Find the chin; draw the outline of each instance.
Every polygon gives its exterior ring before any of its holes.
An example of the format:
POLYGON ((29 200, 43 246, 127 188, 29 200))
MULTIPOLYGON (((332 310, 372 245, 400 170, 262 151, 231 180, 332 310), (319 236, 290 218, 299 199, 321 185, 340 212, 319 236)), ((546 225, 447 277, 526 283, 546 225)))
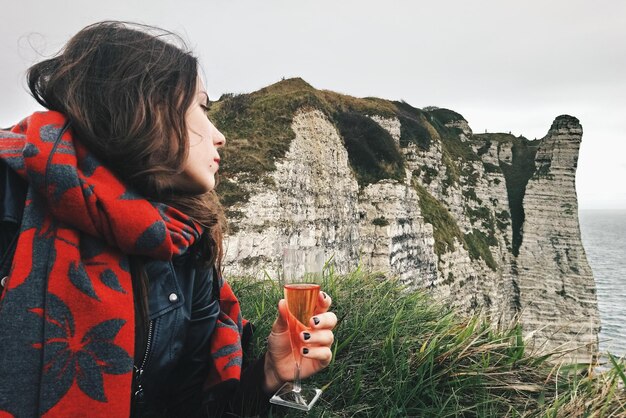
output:
POLYGON ((183 187, 182 186, 182 191, 187 194, 199 195, 207 193, 213 190, 215 186, 215 182, 201 182, 203 183, 190 181, 183 187))
POLYGON ((216 181, 215 176, 211 173, 204 175, 199 175, 199 173, 195 175, 187 175, 185 179, 181 183, 182 188, 188 193, 196 194, 198 195, 207 193, 215 189, 216 181))
POLYGON ((198 185, 195 187, 194 188, 193 192, 197 194, 204 194, 209 192, 213 190, 214 189, 214 185, 204 184, 202 185, 198 185))
POLYGON ((202 185, 202 193, 207 193, 215 189, 215 181, 213 178, 208 181, 204 182, 202 185))

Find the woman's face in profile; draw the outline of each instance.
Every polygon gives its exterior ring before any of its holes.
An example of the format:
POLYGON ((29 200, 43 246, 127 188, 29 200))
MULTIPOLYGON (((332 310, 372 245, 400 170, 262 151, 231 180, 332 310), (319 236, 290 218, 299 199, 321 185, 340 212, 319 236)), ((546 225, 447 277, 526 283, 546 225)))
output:
POLYGON ((206 106, 208 102, 208 96, 199 76, 195 96, 191 105, 186 112, 186 121, 189 144, 189 152, 183 173, 176 179, 176 187, 188 192, 192 192, 200 194, 213 190, 215 186, 215 174, 218 170, 220 157, 217 149, 225 144, 225 136, 211 123, 206 114, 206 106))

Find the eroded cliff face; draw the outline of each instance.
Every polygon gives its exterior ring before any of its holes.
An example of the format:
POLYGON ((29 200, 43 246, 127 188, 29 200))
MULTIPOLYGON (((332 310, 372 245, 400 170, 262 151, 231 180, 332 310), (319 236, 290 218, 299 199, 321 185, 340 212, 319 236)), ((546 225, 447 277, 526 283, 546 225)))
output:
POLYGON ((575 174, 582 129, 576 117, 558 116, 544 139, 532 141, 506 134, 474 134, 462 116, 445 109, 416 110, 405 103, 349 98, 325 91, 319 92, 297 78, 244 97, 226 97, 224 106, 214 115, 218 126, 234 139, 236 150, 225 158, 248 158, 255 153, 270 155, 274 166, 252 172, 242 169, 225 172, 224 194, 230 197, 226 203, 232 228, 226 239, 226 275, 277 276, 282 248, 287 244, 305 247, 316 246, 325 248, 337 272, 348 272, 358 265, 396 277, 413 288, 428 288, 435 296, 465 312, 482 312, 496 323, 507 322, 520 315, 526 336, 544 350, 579 348, 565 357, 584 361, 597 351, 599 324, 595 285, 580 239, 575 188, 575 174), (259 109, 272 117, 268 103, 278 98, 297 97, 290 105, 290 136, 285 134, 267 151, 248 151, 251 134, 262 136, 262 129, 249 131, 237 126, 259 109))
POLYGON ((554 122, 547 135, 538 147, 535 158, 536 169, 527 186, 523 204, 524 218, 522 229, 522 240, 516 260, 516 268, 518 273, 519 298, 522 309, 522 321, 527 329, 536 330, 535 339, 540 343, 546 339, 551 349, 556 349, 558 342, 572 340, 582 344, 586 343, 585 336, 597 333, 599 321, 595 285, 580 237, 577 199, 575 189, 575 175, 579 149, 582 137, 582 129, 577 119, 570 117, 559 117, 554 122))
POLYGON ((243 187, 251 194, 247 202, 237 205, 237 218, 229 220, 237 225, 237 232, 225 237, 225 262, 228 274, 260 276, 265 268, 270 277, 275 277, 283 248, 288 245, 305 247, 320 246, 326 249, 329 255, 334 255, 334 262, 339 272, 346 272, 358 265, 361 236, 358 225, 358 185, 349 167, 347 154, 341 138, 331 122, 318 111, 296 113, 292 125, 295 136, 284 159, 276 163, 276 170, 267 174, 269 181, 243 183, 243 187))

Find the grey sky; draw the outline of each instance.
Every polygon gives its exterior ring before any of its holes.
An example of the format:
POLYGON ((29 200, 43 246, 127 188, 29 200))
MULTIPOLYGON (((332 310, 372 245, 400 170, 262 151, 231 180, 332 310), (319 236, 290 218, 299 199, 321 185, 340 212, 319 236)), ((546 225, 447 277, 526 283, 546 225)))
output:
POLYGON ((159 26, 182 35, 200 59, 206 74, 209 93, 214 101, 224 92, 251 92, 286 77, 300 76, 318 89, 327 89, 359 97, 372 96, 395 100, 402 99, 417 107, 432 105, 453 109, 465 116, 474 132, 509 132, 532 139, 543 137, 556 116, 567 113, 580 119, 584 133, 576 181, 580 208, 626 208, 626 122, 626 2, 601 0, 515 1, 350 1, 340 0, 292 1, 146 1, 110 0, 94 3, 71 1, 46 2, 23 0, 3 2, 3 23, 0 27, 0 52, 3 69, 0 75, 0 126, 9 126, 40 107, 26 92, 24 73, 28 66, 44 58, 36 52, 52 55, 75 33, 87 24, 106 19, 130 20, 159 26))

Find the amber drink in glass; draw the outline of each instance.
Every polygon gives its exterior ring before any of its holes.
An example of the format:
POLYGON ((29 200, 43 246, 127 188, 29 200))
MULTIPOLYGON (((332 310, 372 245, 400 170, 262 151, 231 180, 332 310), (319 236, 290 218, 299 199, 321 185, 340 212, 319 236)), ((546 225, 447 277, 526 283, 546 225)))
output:
POLYGON ((284 294, 289 310, 288 324, 294 361, 294 380, 283 385, 269 401, 273 403, 306 411, 310 410, 321 394, 321 389, 301 384, 300 377, 300 367, 303 360, 302 355, 303 344, 300 336, 302 332, 310 329, 310 319, 314 315, 320 289, 320 285, 325 259, 323 250, 316 248, 286 248, 283 252, 282 278, 284 290, 284 294))

